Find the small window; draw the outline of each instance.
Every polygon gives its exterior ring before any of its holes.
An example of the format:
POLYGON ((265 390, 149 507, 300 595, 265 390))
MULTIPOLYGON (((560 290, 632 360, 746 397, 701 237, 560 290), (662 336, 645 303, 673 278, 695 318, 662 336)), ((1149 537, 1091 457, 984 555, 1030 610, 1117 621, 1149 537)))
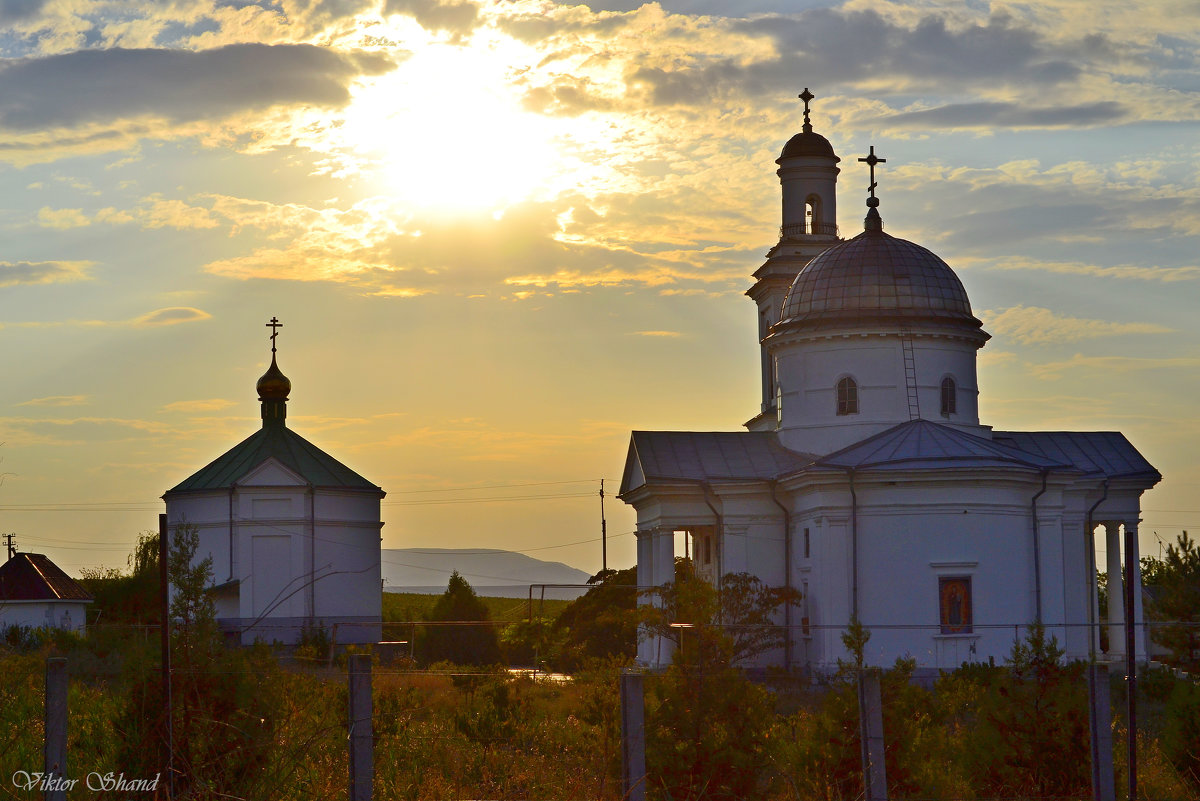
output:
POLYGON ((811 635, 810 626, 809 583, 805 580, 802 584, 802 596, 800 601, 801 619, 801 632, 803 636, 807 636, 811 635))
POLYGON ((810 558, 810 528, 804 528, 803 535, 803 550, 804 558, 810 558))
POLYGON ((968 634, 972 632, 973 616, 971 589, 971 580, 969 576, 960 576, 956 577, 938 577, 941 634, 945 635, 968 634))
POLYGON ((813 194, 808 196, 805 202, 806 232, 811 235, 817 235, 825 233, 822 216, 821 201, 818 195, 813 194))
POLYGON ((941 414, 948 417, 957 413, 956 405, 957 391, 956 383, 952 377, 945 377, 941 384, 941 414))
POLYGON ((703 564, 710 564, 712 560, 711 557, 711 539, 707 534, 703 538, 703 564))
POLYGON ((853 378, 847 377, 840 380, 837 385, 837 414, 842 415, 857 414, 859 411, 857 385, 853 378))

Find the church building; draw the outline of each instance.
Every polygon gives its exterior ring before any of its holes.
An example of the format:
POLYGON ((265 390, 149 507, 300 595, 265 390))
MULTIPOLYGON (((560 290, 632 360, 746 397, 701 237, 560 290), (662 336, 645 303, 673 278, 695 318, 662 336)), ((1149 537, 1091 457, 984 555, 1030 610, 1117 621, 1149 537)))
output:
MULTIPOLYGON (((863 159, 871 173, 863 231, 843 240, 836 225, 838 158, 828 140, 812 129, 807 88, 803 129, 787 142, 776 162, 782 189, 781 233, 746 294, 756 303, 761 359, 761 406, 742 432, 633 431, 619 497, 636 509, 638 585, 659 586, 674 580, 676 532, 683 532, 698 573, 716 583, 726 574, 748 572, 770 585, 796 588, 804 600, 780 613, 788 644, 764 663, 828 673, 849 656, 840 637, 855 618, 870 631, 866 663, 886 667, 900 657, 914 657, 920 669, 955 668, 965 661, 1003 661, 1029 624, 1040 620, 1066 651, 1066 658, 1125 658, 1120 558, 1123 537, 1133 546, 1134 620, 1143 619, 1136 543, 1141 495, 1162 478, 1120 432, 997 431, 979 421, 976 356, 989 339, 952 267, 928 249, 885 232, 876 194, 874 147, 863 159), (1100 653, 1095 556, 1097 530, 1105 537, 1109 582, 1108 652, 1100 653)), ((659 637, 639 642, 638 661, 651 667, 669 664, 672 644, 659 637)), ((1136 650, 1143 659, 1147 640, 1139 625, 1136 650)))
POLYGON ((195 559, 211 558, 218 623, 230 641, 248 644, 257 641, 295 643, 305 627, 323 627, 338 644, 378 642, 381 631, 381 535, 380 504, 385 492, 286 426, 287 403, 292 384, 277 365, 275 341, 281 324, 272 317, 270 369, 257 381, 263 427, 245 440, 165 493, 169 532, 185 524, 197 528, 200 543, 195 559))

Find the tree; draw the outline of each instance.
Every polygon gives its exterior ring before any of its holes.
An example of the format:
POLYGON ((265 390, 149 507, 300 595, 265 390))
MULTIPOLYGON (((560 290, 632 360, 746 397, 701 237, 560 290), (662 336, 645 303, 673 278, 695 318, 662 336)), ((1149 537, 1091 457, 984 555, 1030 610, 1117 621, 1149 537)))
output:
POLYGON ((1152 575, 1157 588, 1149 610, 1152 618, 1163 622, 1154 626, 1150 632, 1154 641, 1170 649, 1172 663, 1189 672, 1200 672, 1200 580, 1200 547, 1183 531, 1176 544, 1168 545, 1165 556, 1152 575))
MULTIPOLYGON (((149 744, 170 745, 174 777, 163 776, 163 785, 173 784, 180 797, 193 790, 197 796, 218 797, 231 792, 258 774, 275 736, 269 710, 274 684, 267 679, 275 665, 268 654, 229 652, 221 646, 211 594, 212 557, 196 560, 200 537, 196 526, 185 523, 176 526, 170 541, 167 564, 172 596, 168 612, 170 623, 170 703, 162 698, 159 665, 138 660, 128 666, 131 675, 126 703, 115 725, 123 741, 120 761, 134 775, 152 775, 162 767, 163 755, 149 744), (169 736, 163 712, 171 710, 169 736)), ((145 570, 150 561, 144 557, 140 563, 145 570)))
POLYGON ((597 574, 587 581, 593 586, 586 593, 567 606, 554 622, 553 631, 559 642, 559 654, 555 664, 558 669, 569 670, 578 669, 586 659, 632 659, 637 653, 637 567, 632 567, 619 571, 610 569, 597 574))
POLYGON ((1089 781, 1087 764, 1088 717, 1082 685, 1083 663, 1062 664, 1063 652, 1054 636, 1048 637, 1041 623, 1032 623, 1024 640, 1015 641, 1007 662, 1008 669, 992 675, 992 688, 980 700, 978 723, 970 736, 972 743, 966 753, 973 762, 977 788, 991 796, 1020 797, 1073 797, 1086 790, 1089 781))
POLYGON ((738 666, 785 644, 785 631, 772 620, 781 605, 800 600, 800 594, 792 589, 770 588, 749 574, 726 574, 717 587, 695 574, 690 559, 676 559, 675 581, 654 591, 653 603, 639 607, 646 634, 663 637, 677 643, 673 663, 661 679, 653 683, 647 747, 650 769, 663 799, 736 799, 766 796, 762 766, 769 758, 768 737, 772 711, 771 693, 748 679, 738 666))
MULTIPOLYGON (((500 662, 500 651, 495 628, 489 625, 433 625, 424 627, 419 656, 426 664, 443 661, 466 665, 494 665, 500 662)), ((446 591, 439 598, 425 619, 430 622, 459 623, 473 621, 488 622, 490 617, 487 606, 479 599, 471 585, 455 570, 450 577, 446 591)))
POLYGON ((797 604, 802 596, 796 589, 770 587, 749 573, 725 574, 717 587, 695 574, 691 560, 676 558, 675 582, 645 592, 653 601, 639 607, 639 618, 646 634, 665 638, 675 643, 677 659, 703 663, 709 666, 740 666, 767 652, 782 648, 786 641, 786 631, 774 622, 775 613, 786 603, 797 604))
POLYGON ((128 573, 115 568, 82 568, 80 583, 94 598, 94 608, 100 623, 148 624, 155 625, 160 621, 158 556, 159 542, 156 532, 142 532, 127 560, 128 573))

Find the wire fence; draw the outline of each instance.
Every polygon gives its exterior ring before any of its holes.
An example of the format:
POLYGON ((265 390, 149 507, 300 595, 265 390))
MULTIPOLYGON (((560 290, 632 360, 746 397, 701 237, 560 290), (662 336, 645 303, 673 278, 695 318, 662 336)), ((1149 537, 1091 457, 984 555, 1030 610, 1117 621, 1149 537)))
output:
POLYGON ((453 642, 482 629, 478 621, 412 621, 379 627, 384 639, 370 643, 311 640, 287 647, 260 645, 232 648, 209 642, 175 642, 166 690, 154 626, 97 627, 85 638, 50 633, 0 650, 0 798, 481 799, 766 799, 1052 799, 1129 798, 1130 764, 1135 765, 1139 799, 1200 800, 1200 685, 1185 673, 1144 665, 1136 683, 1134 761, 1129 760, 1127 680, 1122 666, 1065 661, 1052 642, 1019 630, 1012 658, 993 664, 971 661, 921 677, 915 659, 899 660, 887 669, 860 669, 852 660, 831 671, 739 670, 687 647, 663 670, 631 670, 628 658, 596 662, 558 673, 520 659, 510 668, 482 668, 432 661, 421 653, 433 634, 453 642), (62 673, 64 725, 53 722, 55 669, 62 673), (62 757, 56 768, 47 763, 50 741, 62 737, 62 757), (355 774, 354 747, 371 749, 355 774), (49 785, 55 775, 70 785, 49 785))

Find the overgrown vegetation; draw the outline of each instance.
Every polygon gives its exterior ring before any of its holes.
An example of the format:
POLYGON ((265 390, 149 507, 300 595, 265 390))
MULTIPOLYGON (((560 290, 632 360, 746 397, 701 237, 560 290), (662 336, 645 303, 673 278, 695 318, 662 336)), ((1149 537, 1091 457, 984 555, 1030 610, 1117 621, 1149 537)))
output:
MULTIPOLYGON (((624 591, 619 573, 602 577, 562 624, 536 617, 508 627, 498 643, 504 655, 532 643, 552 650, 570 642, 579 665, 568 683, 536 681, 491 667, 457 667, 428 671, 377 665, 373 680, 377 799, 621 799, 618 673, 628 661, 629 634, 639 622, 676 640, 675 662, 665 673, 645 677, 648 789, 652 801, 748 798, 772 801, 857 799, 862 794, 854 661, 823 686, 780 674, 752 682, 738 666, 752 656, 781 646, 781 637, 766 621, 789 598, 744 578, 726 576, 719 589, 698 580, 682 562, 675 582, 639 613, 624 591)), ((207 565, 193 564, 194 534, 184 526, 173 538, 171 565, 177 590, 172 616, 180 622, 173 639, 172 729, 167 735, 156 642, 140 628, 94 630, 85 641, 68 634, 25 632, 0 649, 0 776, 40 768, 43 659, 54 654, 67 656, 71 667, 69 767, 72 775, 112 771, 151 777, 162 768, 168 736, 173 744, 175 798, 344 798, 346 775, 346 675, 322 661, 297 661, 264 646, 230 651, 219 645, 204 587, 207 565)), ((889 798, 901 799, 1089 798, 1086 695, 1079 665, 1063 663, 1060 646, 1038 626, 1029 626, 1003 666, 967 665, 939 677, 930 689, 913 682, 914 661, 900 659, 882 678, 889 798)), ((1139 773, 1143 798, 1200 801, 1200 685, 1157 670, 1143 680, 1139 773)), ((871 635, 860 624, 845 633, 852 655, 871 635)), ((1124 727, 1119 694, 1114 699, 1114 740, 1119 744, 1124 727)), ((461 603, 470 585, 449 588, 444 596, 461 603)), ((1118 787, 1125 766, 1117 746, 1118 787)))

